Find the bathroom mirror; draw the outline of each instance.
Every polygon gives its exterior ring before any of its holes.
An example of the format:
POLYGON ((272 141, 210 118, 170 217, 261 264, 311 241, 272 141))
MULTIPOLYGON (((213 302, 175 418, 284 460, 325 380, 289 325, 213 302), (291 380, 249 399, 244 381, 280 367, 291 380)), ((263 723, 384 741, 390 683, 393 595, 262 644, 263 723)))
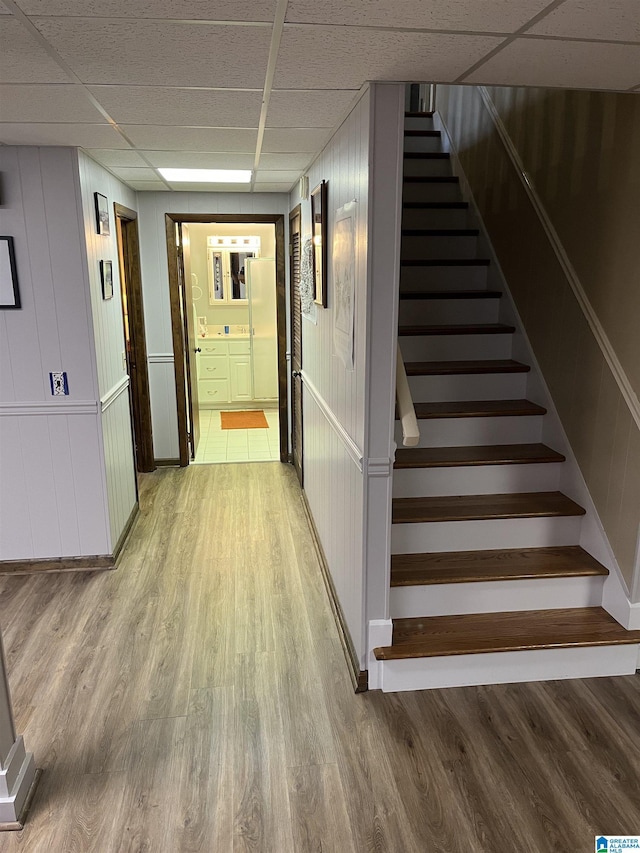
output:
POLYGON ((248 259, 260 257, 260 237, 219 237, 214 236, 208 237, 207 262, 209 285, 209 305, 248 304, 248 297, 246 279, 246 263, 248 259))

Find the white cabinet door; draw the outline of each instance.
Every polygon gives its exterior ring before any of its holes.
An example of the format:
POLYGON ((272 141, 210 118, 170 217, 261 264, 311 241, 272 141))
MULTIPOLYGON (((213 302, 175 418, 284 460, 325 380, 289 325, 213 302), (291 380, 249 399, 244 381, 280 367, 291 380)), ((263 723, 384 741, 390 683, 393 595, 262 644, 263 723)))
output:
POLYGON ((231 395, 231 400, 234 401, 252 400, 251 373, 251 356, 246 355, 229 355, 229 368, 231 395))

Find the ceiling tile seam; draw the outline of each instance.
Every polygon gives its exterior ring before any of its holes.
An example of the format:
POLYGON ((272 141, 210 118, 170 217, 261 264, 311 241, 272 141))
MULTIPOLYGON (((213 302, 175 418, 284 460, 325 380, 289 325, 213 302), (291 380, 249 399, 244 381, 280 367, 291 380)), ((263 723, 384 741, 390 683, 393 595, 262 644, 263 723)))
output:
POLYGON ((555 35, 548 35, 536 33, 524 33, 518 36, 519 39, 534 40, 559 41, 573 43, 600 44, 613 45, 640 46, 640 41, 608 39, 602 39, 593 37, 589 38, 583 37, 574 37, 555 35))
POLYGON ((276 67, 288 4, 288 0, 277 0, 266 72, 260 116, 259 120, 253 172, 249 191, 253 191, 255 173, 258 168, 260 159, 269 103, 276 67))
MULTIPOLYGON (((22 11, 14 0, 3 0, 5 6, 45 51, 50 58, 58 65, 75 85, 80 88, 84 95, 99 112, 104 116, 108 123, 127 143, 131 148, 135 150, 133 143, 80 79, 32 22, 22 11)), ((168 186, 162 177, 148 161, 144 155, 140 154, 141 158, 159 175, 159 179, 168 186)))
POLYGON ((503 42, 491 50, 482 58, 470 66, 466 71, 453 81, 453 84, 462 83, 467 77, 485 64, 492 58, 502 51, 517 38, 528 29, 542 20, 549 14, 563 4, 566 0, 552 0, 552 2, 518 29, 503 42))
POLYGON ((174 24, 189 26, 231 26, 253 28, 265 28, 273 26, 271 21, 237 21, 205 19, 155 18, 146 18, 133 16, 127 17, 123 16, 69 15, 51 15, 35 14, 33 15, 25 15, 30 21, 41 20, 58 20, 62 21, 69 20, 83 20, 91 22, 98 21, 102 23, 108 23, 113 22, 130 24, 135 23, 174 24))

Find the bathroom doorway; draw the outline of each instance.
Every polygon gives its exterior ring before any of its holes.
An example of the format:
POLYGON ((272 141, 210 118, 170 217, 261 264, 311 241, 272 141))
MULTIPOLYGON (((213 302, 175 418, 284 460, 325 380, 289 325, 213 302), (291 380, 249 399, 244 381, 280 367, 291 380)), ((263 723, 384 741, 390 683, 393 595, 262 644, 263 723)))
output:
POLYGON ((166 225, 180 454, 180 464, 255 461, 288 461, 287 408, 287 371, 285 335, 284 217, 280 215, 204 215, 166 214, 166 225))

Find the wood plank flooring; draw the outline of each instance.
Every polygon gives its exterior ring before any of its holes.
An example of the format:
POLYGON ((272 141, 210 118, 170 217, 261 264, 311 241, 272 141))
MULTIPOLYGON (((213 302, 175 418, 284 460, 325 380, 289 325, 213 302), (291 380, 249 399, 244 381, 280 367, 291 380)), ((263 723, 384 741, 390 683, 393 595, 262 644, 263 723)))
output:
POLYGON ((163 469, 142 478, 141 513, 116 572, 0 577, 0 614, 17 725, 44 772, 25 831, 0 835, 0 851, 10 853, 326 853, 483 853, 493 850, 551 853, 560 850, 592 850, 594 834, 633 834, 640 825, 640 677, 629 677, 395 694, 354 694, 321 578, 292 468, 273 463, 163 469))

